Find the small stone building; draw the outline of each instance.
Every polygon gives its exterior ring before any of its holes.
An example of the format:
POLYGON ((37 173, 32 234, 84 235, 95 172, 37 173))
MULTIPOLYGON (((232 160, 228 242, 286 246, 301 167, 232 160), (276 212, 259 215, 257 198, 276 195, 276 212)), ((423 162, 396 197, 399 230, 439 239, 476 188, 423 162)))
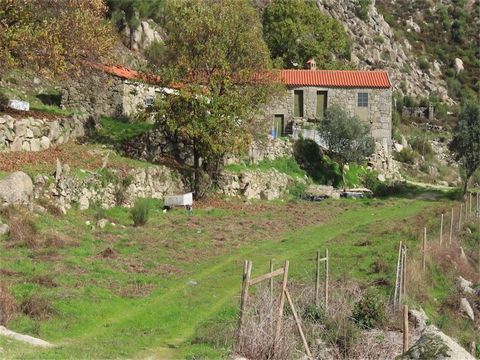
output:
POLYGON ((317 70, 315 62, 312 58, 307 64, 309 69, 297 70, 281 70, 281 81, 286 87, 286 93, 278 98, 268 106, 266 113, 268 118, 272 121, 271 132, 273 137, 289 136, 301 134, 312 134, 317 122, 321 120, 327 108, 333 105, 338 105, 351 115, 355 115, 370 125, 371 133, 377 144, 377 149, 374 158, 378 169, 387 173, 391 165, 392 127, 392 86, 387 71, 331 70, 317 70))
POLYGON ((104 115, 114 117, 127 117, 142 109, 152 105, 156 94, 162 92, 162 88, 151 84, 155 83, 156 79, 133 70, 120 66, 111 66, 93 63, 88 63, 88 75, 68 81, 63 87, 61 105, 66 108, 73 109, 83 113, 94 115, 104 115))

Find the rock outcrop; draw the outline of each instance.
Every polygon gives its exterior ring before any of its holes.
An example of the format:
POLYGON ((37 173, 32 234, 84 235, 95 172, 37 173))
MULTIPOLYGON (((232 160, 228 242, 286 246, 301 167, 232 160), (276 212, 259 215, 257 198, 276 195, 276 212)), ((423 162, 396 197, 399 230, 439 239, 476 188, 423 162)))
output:
MULTIPOLYGON (((366 20, 359 19, 356 13, 356 2, 349 0, 317 0, 318 6, 332 17, 342 22, 353 44, 352 51, 352 60, 360 69, 388 69, 395 90, 404 93, 416 96, 427 97, 431 94, 437 93, 440 98, 451 103, 452 101, 448 96, 446 85, 439 72, 433 72, 423 71, 409 53, 411 46, 407 40, 399 41, 394 37, 394 33, 377 9, 373 0, 370 4, 366 20)), ((420 27, 412 22, 413 31, 421 31, 420 27)))
POLYGON ((406 353, 399 357, 399 359, 444 359, 467 360, 474 360, 475 358, 451 338, 439 330, 436 326, 430 325, 425 329, 420 338, 406 353))
POLYGON ((11 174, 2 180, 0 182, 0 203, 15 204, 27 204, 31 201, 33 193, 33 184, 31 179, 28 175, 20 171, 18 171, 11 174))

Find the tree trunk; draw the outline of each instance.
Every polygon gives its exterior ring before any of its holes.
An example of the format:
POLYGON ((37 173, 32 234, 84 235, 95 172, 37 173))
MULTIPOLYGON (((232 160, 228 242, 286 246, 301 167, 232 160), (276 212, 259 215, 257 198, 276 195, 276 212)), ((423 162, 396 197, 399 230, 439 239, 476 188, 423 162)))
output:
POLYGON ((194 194, 194 199, 197 200, 200 198, 200 175, 201 177, 200 170, 200 155, 196 145, 196 141, 194 139, 193 146, 194 167, 194 185, 193 190, 194 194))
POLYGON ((473 171, 472 173, 468 173, 466 174, 466 178, 464 184, 463 191, 463 195, 464 197, 466 193, 468 188, 468 184, 470 179, 473 174, 473 171))

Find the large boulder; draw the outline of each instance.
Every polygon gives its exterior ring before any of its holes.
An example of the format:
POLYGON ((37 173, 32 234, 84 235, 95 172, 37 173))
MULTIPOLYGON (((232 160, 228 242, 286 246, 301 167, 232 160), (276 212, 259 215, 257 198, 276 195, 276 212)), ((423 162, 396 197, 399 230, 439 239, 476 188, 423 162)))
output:
POLYGON ((4 179, 0 181, 0 203, 17 204, 24 204, 29 203, 32 197, 33 191, 33 184, 31 179, 28 175, 20 171, 18 171, 11 174, 4 179))
POLYGON ((474 360, 475 358, 451 338, 439 330, 436 326, 430 325, 425 330, 417 342, 404 354, 398 357, 400 359, 439 359, 474 360))

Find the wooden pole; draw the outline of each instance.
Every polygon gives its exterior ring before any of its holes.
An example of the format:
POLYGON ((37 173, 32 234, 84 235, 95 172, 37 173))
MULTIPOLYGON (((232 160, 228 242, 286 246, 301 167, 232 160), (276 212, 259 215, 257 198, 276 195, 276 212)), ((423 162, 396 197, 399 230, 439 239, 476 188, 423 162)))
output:
POLYGON ((403 272, 403 295, 405 299, 407 292, 407 247, 405 243, 404 248, 404 258, 403 265, 404 263, 403 272))
POLYGON ((398 254, 396 272, 396 280, 394 292, 394 304, 393 302, 394 311, 398 310, 397 309, 398 301, 398 295, 400 288, 399 289, 400 279, 400 270, 401 256, 402 242, 400 242, 398 254))
POLYGON ((239 340, 242 335, 244 320, 245 310, 248 298, 248 290, 252 267, 252 262, 247 260, 244 263, 243 275, 242 292, 241 296, 240 313, 238 337, 239 340))
POLYGON ((440 233, 440 245, 442 245, 443 239, 443 225, 444 219, 444 215, 442 212, 441 216, 440 233))
POLYGON ((470 191, 469 196, 469 218, 473 217, 472 216, 472 194, 470 191))
POLYGON ((309 358, 313 358, 311 353, 307 342, 303 331, 300 319, 297 313, 290 295, 287 288, 286 290, 285 288, 285 293, 286 297, 291 309, 294 318, 297 325, 298 330, 302 340, 304 347, 306 353, 309 358))
POLYGON ((454 210, 452 207, 451 215, 450 228, 449 241, 450 245, 452 243, 453 231, 454 214, 454 210))
POLYGON ((324 307, 325 305, 325 311, 329 310, 328 309, 329 295, 329 257, 328 248, 326 248, 325 251, 325 259, 326 257, 325 264, 325 295, 324 293, 325 298, 325 302, 324 307))
MULTIPOLYGON (((269 283, 270 281, 270 298, 271 304, 273 301, 273 293, 274 281, 273 277, 271 277, 269 283)), ((273 271, 273 259, 270 259, 270 273, 274 272, 273 271)))
POLYGON ((403 353, 407 352, 409 347, 409 343, 408 345, 409 339, 409 333, 408 314, 408 306, 406 305, 404 305, 403 312, 403 353))
POLYGON ((477 217, 480 218, 480 192, 477 192, 476 196, 477 202, 477 217))
POLYGON ((280 299, 279 301, 278 318, 276 331, 275 338, 275 342, 279 341, 282 325, 282 321, 285 299, 285 295, 287 286, 288 276, 289 261, 285 261, 284 268, 283 279, 282 283, 280 299))
POLYGON ((462 232, 461 231, 462 216, 463 208, 463 203, 461 203, 460 206, 459 214, 458 227, 458 233, 462 232))
POLYGON ((315 294, 315 305, 318 306, 319 306, 319 297, 320 277, 320 252, 321 251, 317 250, 316 267, 315 294))
POLYGON ((427 233, 427 229, 425 226, 424 230, 423 245, 423 270, 425 273, 426 269, 426 247, 427 233))
POLYGON ((465 199, 465 222, 469 221, 468 220, 468 199, 465 199))

